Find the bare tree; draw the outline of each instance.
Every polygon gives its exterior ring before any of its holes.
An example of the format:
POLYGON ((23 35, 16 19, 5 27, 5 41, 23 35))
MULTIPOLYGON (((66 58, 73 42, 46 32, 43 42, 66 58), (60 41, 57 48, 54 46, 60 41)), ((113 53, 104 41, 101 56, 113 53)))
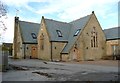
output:
POLYGON ((2 20, 7 18, 7 5, 1 1, 0 2, 0 28, 1 32, 0 33, 0 37, 1 37, 3 30, 4 32, 7 28, 5 25, 4 21, 2 20))
POLYGON ((6 16, 7 12, 7 6, 0 1, 0 17, 5 16, 6 16))

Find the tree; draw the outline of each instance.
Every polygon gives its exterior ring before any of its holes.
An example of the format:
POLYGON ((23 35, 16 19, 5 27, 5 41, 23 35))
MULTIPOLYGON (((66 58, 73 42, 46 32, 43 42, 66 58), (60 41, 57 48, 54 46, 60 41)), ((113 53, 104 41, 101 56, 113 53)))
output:
POLYGON ((0 2, 0 29, 1 33, 0 31, 0 37, 1 37, 3 30, 4 32, 7 28, 5 25, 4 21, 2 20, 5 19, 6 19, 7 15, 7 5, 5 4, 1 1, 0 2))

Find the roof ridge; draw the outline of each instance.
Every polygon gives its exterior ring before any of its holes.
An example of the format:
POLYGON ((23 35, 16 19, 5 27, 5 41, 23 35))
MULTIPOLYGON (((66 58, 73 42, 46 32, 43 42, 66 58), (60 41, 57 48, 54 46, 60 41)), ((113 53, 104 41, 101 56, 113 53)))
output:
POLYGON ((69 24, 69 23, 56 20, 52 19, 45 18, 45 20, 48 20, 57 22, 62 23, 69 24))
POLYGON ((39 23, 31 22, 27 21, 23 21, 19 20, 21 22, 23 22, 33 24, 41 24, 39 23))
POLYGON ((74 20, 68 23, 74 22, 81 19, 91 15, 93 14, 89 14, 89 15, 84 16, 74 20))
POLYGON ((116 27, 118 26, 110 28, 107 29, 103 29, 105 30, 108 30, 118 28, 120 28, 120 26, 116 27))

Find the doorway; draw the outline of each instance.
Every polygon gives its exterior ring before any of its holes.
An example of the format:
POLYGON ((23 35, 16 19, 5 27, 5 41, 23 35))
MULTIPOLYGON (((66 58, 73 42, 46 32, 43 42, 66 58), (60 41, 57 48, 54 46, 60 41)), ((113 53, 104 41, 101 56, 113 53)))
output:
POLYGON ((76 48, 74 48, 73 51, 72 60, 77 61, 81 60, 80 59, 80 54, 78 49, 76 48))
POLYGON ((35 46, 30 47, 32 48, 31 51, 31 57, 29 58, 36 59, 37 57, 37 47, 35 46))
POLYGON ((116 45, 112 45, 112 50, 113 60, 116 60, 116 58, 118 54, 118 46, 116 45))

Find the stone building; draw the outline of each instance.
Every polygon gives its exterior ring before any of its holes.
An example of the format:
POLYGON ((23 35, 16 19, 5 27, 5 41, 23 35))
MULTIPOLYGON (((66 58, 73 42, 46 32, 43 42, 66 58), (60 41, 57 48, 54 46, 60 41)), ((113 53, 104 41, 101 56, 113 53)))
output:
POLYGON ((19 17, 15 17, 14 33, 13 48, 13 57, 16 58, 37 58, 37 37, 39 29, 40 24, 28 22, 22 21, 19 20, 19 17))
POLYGON ((114 28, 106 29, 105 28, 104 32, 106 36, 106 50, 107 48, 106 53, 106 57, 109 57, 111 59, 120 59, 120 36, 119 31, 120 33, 120 27, 112 27, 114 28))
POLYGON ((103 31, 97 18, 94 12, 94 11, 89 15, 85 16, 81 18, 68 23, 45 18, 42 16, 41 22, 40 24, 27 22, 23 21, 20 21, 18 17, 15 17, 15 29, 13 47, 13 54, 14 58, 36 58, 44 60, 55 61, 70 61, 93 60, 99 60, 103 58, 106 54, 107 52, 107 56, 109 56, 108 52, 109 48, 108 42, 109 43, 107 33, 103 31), (107 36, 107 40, 106 42, 106 38, 107 36))
POLYGON ((103 31, 93 11, 92 14, 86 16, 71 22, 67 23, 53 20, 42 17, 40 29, 38 35, 38 58, 40 59, 44 59, 49 60, 56 61, 65 60, 63 61, 74 60, 78 61, 83 60, 92 60, 101 59, 104 54, 105 56, 105 45, 106 39, 103 31))

